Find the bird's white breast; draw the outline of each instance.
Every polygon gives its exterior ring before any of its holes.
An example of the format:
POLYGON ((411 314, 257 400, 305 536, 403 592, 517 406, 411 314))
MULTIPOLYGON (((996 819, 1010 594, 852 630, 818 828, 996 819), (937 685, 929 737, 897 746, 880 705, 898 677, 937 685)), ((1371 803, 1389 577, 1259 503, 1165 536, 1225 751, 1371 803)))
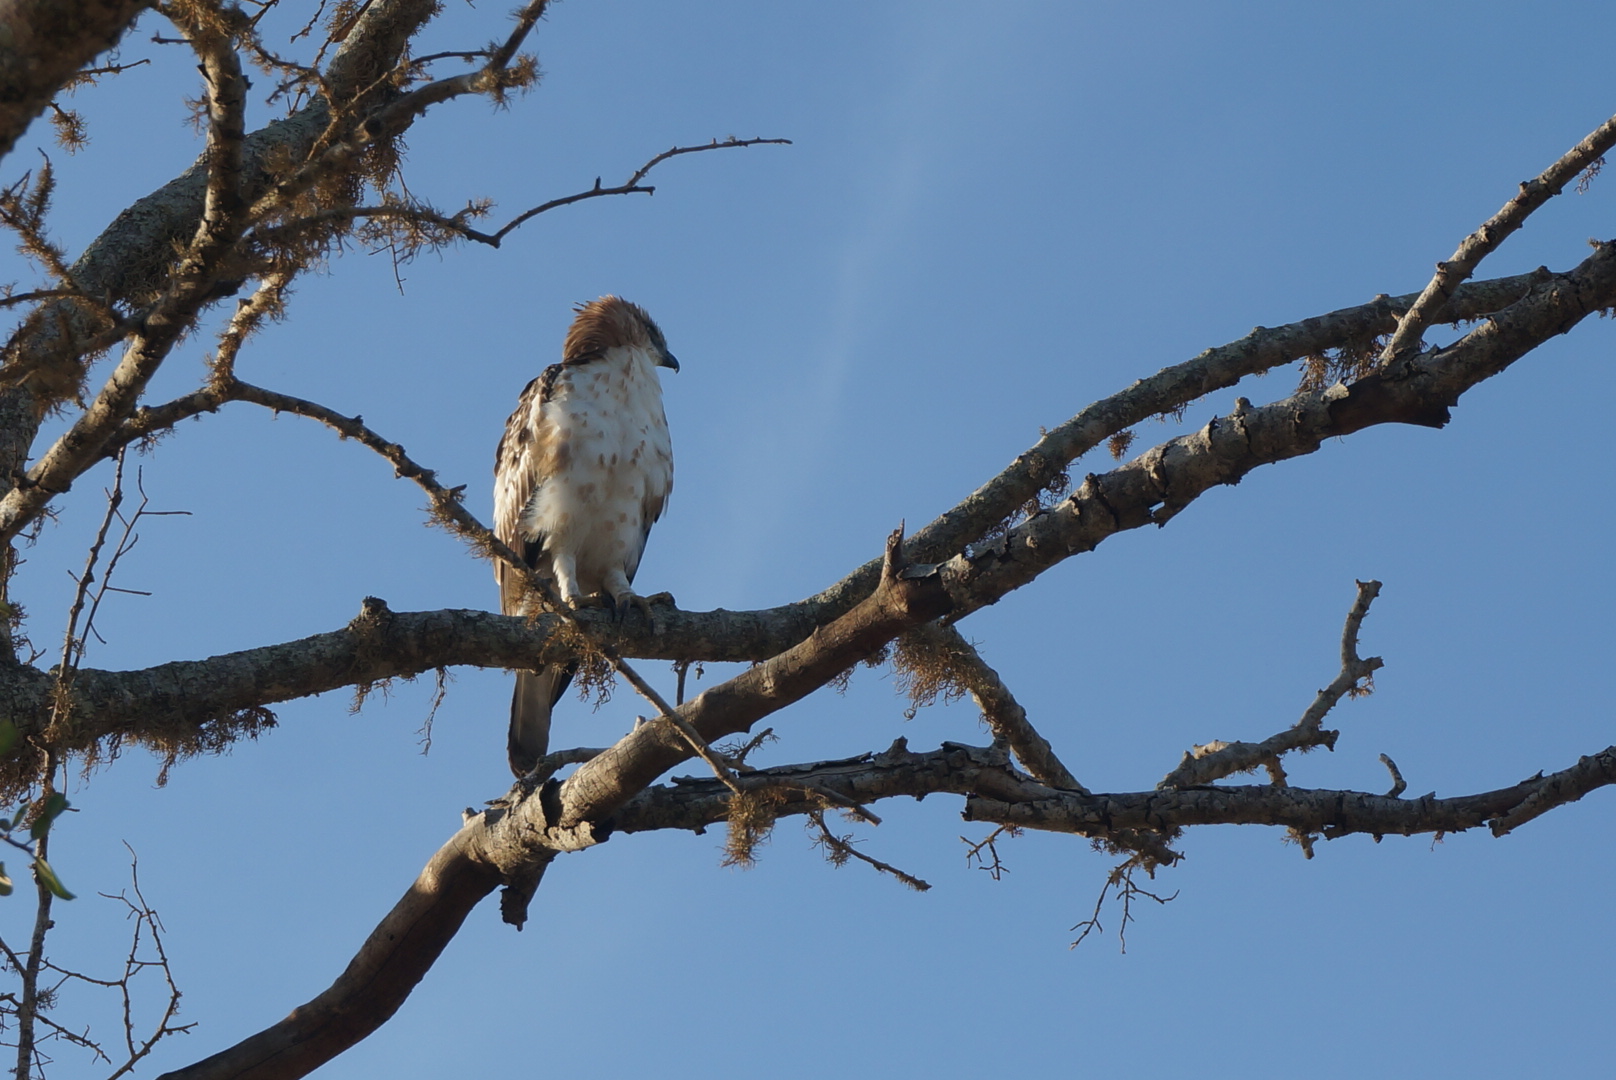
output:
POLYGON ((640 349, 614 348, 600 359, 563 369, 548 400, 539 404, 535 435, 548 467, 521 516, 522 535, 541 542, 552 557, 565 553, 575 560, 579 586, 588 593, 602 589, 605 575, 615 566, 631 579, 637 568, 649 528, 660 514, 673 480, 671 444, 661 398, 661 387, 652 356, 640 349))

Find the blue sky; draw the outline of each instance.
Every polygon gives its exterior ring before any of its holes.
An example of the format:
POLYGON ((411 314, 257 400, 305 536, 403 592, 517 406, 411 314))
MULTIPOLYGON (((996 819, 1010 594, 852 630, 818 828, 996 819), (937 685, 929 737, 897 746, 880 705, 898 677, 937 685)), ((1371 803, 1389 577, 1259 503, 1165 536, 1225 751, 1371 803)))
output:
MULTIPOLYGON (((1170 3, 767 5, 568 0, 535 33, 544 83, 504 112, 470 100, 431 112, 409 135, 410 189, 449 207, 486 195, 501 215, 626 174, 661 148, 729 135, 790 137, 795 144, 683 157, 658 169, 655 196, 587 202, 533 220, 499 249, 458 248, 405 266, 401 293, 387 257, 349 253, 300 283, 287 320, 252 342, 242 377, 363 416, 487 510, 493 444, 521 386, 556 357, 573 302, 615 291, 654 313, 684 369, 664 380, 679 477, 638 579, 692 609, 765 607, 810 594, 877 552, 888 529, 929 521, 1086 403, 1247 331, 1418 288, 1463 235, 1615 108, 1608 48, 1616 18, 1607 5, 1170 3)), ((722 868, 717 834, 627 836, 557 863, 519 936, 481 908, 394 1021, 320 1075, 356 1077, 547 1069, 589 1075, 966 1076, 1005 1068, 1157 1076, 1589 1073, 1611 1010, 1609 795, 1601 791, 1497 841, 1484 835, 1323 843, 1311 862, 1272 829, 1200 829, 1159 885, 1178 900, 1139 912, 1123 956, 1113 934, 1067 951, 1112 862, 1073 837, 1029 835, 1002 848, 1011 872, 999 883, 965 865, 957 800, 886 806, 864 849, 934 883, 920 896, 859 867, 829 868, 788 821, 749 872, 722 868)), ((1609 704, 1611 323, 1593 319, 1466 397, 1448 430, 1373 429, 1209 494, 1160 531, 1125 533, 963 624, 1082 781, 1098 791, 1150 788, 1194 742, 1267 736, 1292 722, 1336 671, 1338 634, 1357 577, 1384 581, 1362 648, 1387 660, 1374 697, 1340 706, 1338 748, 1288 763, 1296 784, 1384 791, 1387 752, 1417 793, 1483 791, 1611 744, 1609 704)), ((125 930, 113 903, 135 847, 147 895, 163 914, 192 1035, 165 1043, 150 1074, 228 1046, 321 990, 459 820, 459 809, 502 793, 508 674, 458 670, 422 755, 430 685, 401 685, 352 716, 344 694, 287 704, 264 739, 182 767, 158 790, 155 762, 136 751, 77 785, 52 861, 83 898, 59 909, 61 957, 103 967, 125 930)), ((113 600, 88 664, 123 669, 269 643, 340 627, 370 594, 401 610, 494 605, 490 570, 424 521, 421 496, 378 459, 310 423, 234 406, 184 427, 142 463, 153 506, 192 514, 150 522, 118 583, 154 594, 113 600)), ((195 67, 139 29, 122 53, 159 61, 77 96, 93 145, 61 168, 55 235, 76 252, 123 206, 184 169, 199 147, 184 118, 195 67)), ((774 719, 779 763, 983 737, 969 707, 930 708, 910 722, 886 672, 859 670, 846 694, 822 693, 774 719)), ((1613 227, 1609 179, 1549 204, 1483 268, 1483 277, 1572 264, 1613 227)), ((100 500, 85 482, 32 552, 20 587, 36 642, 55 641, 100 500)), ((574 701, 557 712, 558 744, 600 744, 629 727, 637 704, 623 691, 598 713, 574 701)), ((418 51, 474 46, 502 32, 502 7, 452 5, 418 51)), ((1290 392, 1295 374, 1281 371, 1191 407, 1185 424, 1290 392)), ((201 377, 201 338, 172 358, 153 394, 182 393, 201 377)), ((38 129, 1 168, 7 183, 33 164, 38 129)), ((26 904, 0 902, 0 935, 23 936, 26 904)), ((1140 448, 1178 430, 1147 422, 1140 448)))

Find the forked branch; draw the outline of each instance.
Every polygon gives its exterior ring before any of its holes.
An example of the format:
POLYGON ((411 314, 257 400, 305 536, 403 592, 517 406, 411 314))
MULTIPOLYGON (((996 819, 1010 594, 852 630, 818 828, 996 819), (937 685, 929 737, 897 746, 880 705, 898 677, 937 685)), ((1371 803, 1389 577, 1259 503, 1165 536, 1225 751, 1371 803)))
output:
POLYGON ((1434 314, 1446 306, 1457 287, 1471 276, 1478 264, 1516 230, 1520 228, 1531 213, 1562 191, 1566 184, 1594 165, 1616 144, 1616 115, 1603 123, 1536 178, 1521 183, 1518 193, 1476 231, 1465 238, 1448 260, 1438 263, 1434 276, 1400 320, 1381 355, 1382 366, 1419 350, 1425 329, 1434 321, 1434 314))
POLYGON ((411 252, 421 247, 433 247, 457 238, 499 248, 508 235, 533 218, 549 211, 593 199, 634 194, 653 195, 657 187, 641 183, 647 174, 659 163, 677 155, 768 144, 790 145, 792 140, 779 138, 728 139, 692 146, 678 146, 658 154, 636 170, 625 183, 604 187, 598 177, 591 188, 546 201, 519 214, 497 230, 486 232, 472 227, 471 221, 488 213, 488 203, 474 203, 453 214, 446 214, 424 203, 399 201, 377 206, 331 207, 261 229, 252 237, 256 244, 272 246, 295 240, 299 235, 354 221, 371 221, 401 226, 406 232, 404 242, 411 252))
POLYGON ((1178 766, 1156 786, 1163 790, 1210 784, 1225 777, 1267 766, 1274 774, 1275 783, 1283 783, 1280 759, 1285 753, 1308 750, 1321 746, 1333 749, 1340 732, 1322 728, 1322 720, 1343 697, 1364 695, 1371 691, 1373 673, 1384 665, 1379 657, 1363 659, 1357 655, 1358 637, 1371 603, 1379 595, 1380 581, 1357 582, 1358 593, 1346 619, 1341 640, 1341 669, 1335 679, 1317 694, 1315 699, 1294 726, 1259 742, 1213 742, 1187 751, 1178 766))

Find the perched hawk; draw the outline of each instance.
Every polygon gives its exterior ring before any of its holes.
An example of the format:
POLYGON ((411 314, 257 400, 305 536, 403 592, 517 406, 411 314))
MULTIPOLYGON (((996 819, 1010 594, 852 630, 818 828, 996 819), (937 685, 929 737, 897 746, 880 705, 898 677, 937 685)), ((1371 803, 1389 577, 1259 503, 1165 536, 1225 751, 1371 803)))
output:
MULTIPOLYGON (((641 307, 611 295, 580 306, 564 342, 563 359, 527 385, 498 445, 495 466, 495 534, 553 584, 564 602, 576 606, 599 598, 621 616, 629 604, 645 605, 631 587, 651 526, 659 518, 672 487, 673 465, 657 367, 679 368, 658 326, 641 307)), ((551 710, 570 682, 575 668, 547 666, 517 674, 508 741, 510 768, 519 777, 528 774, 547 751, 551 710)), ((495 563, 504 614, 526 614, 530 603, 517 574, 495 563)))

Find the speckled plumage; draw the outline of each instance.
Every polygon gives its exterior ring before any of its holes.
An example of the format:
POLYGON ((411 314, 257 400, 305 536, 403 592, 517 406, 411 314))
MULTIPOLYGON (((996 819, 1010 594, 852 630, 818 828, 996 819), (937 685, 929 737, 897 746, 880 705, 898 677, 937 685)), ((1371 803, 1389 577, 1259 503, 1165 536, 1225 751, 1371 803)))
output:
MULTIPOLYGON (((657 366, 679 368, 654 321, 638 306, 611 295, 581 306, 564 342, 563 359, 528 384, 508 422, 496 454, 494 532, 554 585, 563 600, 575 605, 599 595, 621 610, 638 599, 631 588, 651 526, 659 518, 673 485, 673 464, 657 366)), ((509 749, 512 772, 524 776, 546 752, 551 709, 570 681, 571 670, 549 667, 519 673, 512 709, 509 749)), ((495 563, 504 614, 526 613, 524 591, 517 576, 495 563)))

